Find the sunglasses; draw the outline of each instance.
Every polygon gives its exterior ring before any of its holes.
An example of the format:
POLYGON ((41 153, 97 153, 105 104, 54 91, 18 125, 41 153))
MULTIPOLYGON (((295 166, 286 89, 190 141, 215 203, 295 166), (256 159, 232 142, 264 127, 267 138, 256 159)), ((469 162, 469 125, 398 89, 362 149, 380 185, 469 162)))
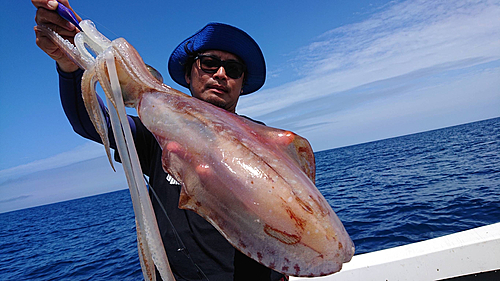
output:
POLYGON ((245 65, 237 61, 233 60, 226 60, 224 61, 215 56, 211 55, 196 55, 195 60, 199 60, 199 65, 202 70, 206 73, 216 73, 222 65, 224 69, 227 76, 233 79, 237 79, 240 78, 246 69, 245 65))

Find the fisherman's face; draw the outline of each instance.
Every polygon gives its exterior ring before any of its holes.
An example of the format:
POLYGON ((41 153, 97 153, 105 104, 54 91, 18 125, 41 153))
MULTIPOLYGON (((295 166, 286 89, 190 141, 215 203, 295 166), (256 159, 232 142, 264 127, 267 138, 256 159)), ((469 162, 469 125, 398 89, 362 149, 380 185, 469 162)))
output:
MULTIPOLYGON (((244 74, 237 78, 232 78, 227 75, 225 67, 222 66, 217 69, 215 73, 207 73, 201 68, 200 59, 197 59, 193 64, 191 71, 190 76, 186 73, 185 78, 190 87, 190 91, 193 97, 194 97, 207 102, 231 112, 235 113, 236 106, 241 92, 244 78, 244 74)), ((224 62, 231 61, 236 61, 241 62, 236 56, 228 52, 217 50, 209 50, 201 53, 200 55, 215 57, 224 62)))

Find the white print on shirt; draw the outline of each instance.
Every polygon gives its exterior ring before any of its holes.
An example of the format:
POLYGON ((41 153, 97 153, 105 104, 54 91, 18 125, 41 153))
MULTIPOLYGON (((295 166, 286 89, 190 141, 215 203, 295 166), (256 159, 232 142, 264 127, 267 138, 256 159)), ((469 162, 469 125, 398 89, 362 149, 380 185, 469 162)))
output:
POLYGON ((180 185, 180 183, 173 178, 170 174, 167 174, 166 180, 171 184, 174 185, 180 185))

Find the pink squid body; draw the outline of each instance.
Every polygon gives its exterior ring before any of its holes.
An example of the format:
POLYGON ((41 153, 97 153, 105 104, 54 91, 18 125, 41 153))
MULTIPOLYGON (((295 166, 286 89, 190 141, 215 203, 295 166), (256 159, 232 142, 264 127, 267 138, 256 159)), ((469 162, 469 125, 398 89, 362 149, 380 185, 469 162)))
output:
POLYGON ((181 183, 182 187, 179 208, 194 210, 217 228, 232 245, 245 254, 272 269, 292 276, 318 276, 330 274, 340 270, 343 262, 348 262, 354 254, 354 246, 342 224, 328 203, 314 185, 315 164, 311 147, 305 139, 293 133, 260 125, 201 101, 172 90, 172 94, 163 92, 148 92, 143 94, 136 109, 143 123, 155 136, 163 151, 162 162, 165 170, 181 183))

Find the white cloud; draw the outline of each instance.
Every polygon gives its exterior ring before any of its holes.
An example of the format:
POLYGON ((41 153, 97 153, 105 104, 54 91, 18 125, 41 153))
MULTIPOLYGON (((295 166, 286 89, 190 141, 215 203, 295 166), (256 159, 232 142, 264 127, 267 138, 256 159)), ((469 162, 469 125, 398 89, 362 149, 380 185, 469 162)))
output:
POLYGON ((293 126, 297 127, 300 133, 311 141, 316 151, 331 148, 333 143, 337 147, 403 135, 438 128, 480 120, 496 116, 484 116, 485 112, 494 113, 500 117, 500 103, 499 82, 494 82, 500 75, 500 67, 488 69, 470 70, 464 74, 455 75, 454 79, 444 80, 437 79, 438 83, 429 78, 421 79, 413 85, 409 85, 404 80, 401 87, 391 87, 388 94, 384 95, 377 87, 360 90, 363 95, 349 91, 343 96, 335 96, 340 103, 337 107, 324 106, 329 97, 315 100, 305 105, 312 113, 297 121, 293 120, 278 120, 284 127, 293 126), (369 96, 362 102, 358 102, 359 95, 363 97, 369 96), (375 93, 377 97, 369 97, 375 93))
MULTIPOLYGON (((279 87, 265 90, 242 99, 237 112, 262 120, 271 126, 284 127, 302 133, 317 127, 329 131, 339 128, 330 124, 340 123, 354 131, 361 124, 368 125, 376 121, 397 125, 392 118, 409 119, 402 126, 408 126, 416 112, 426 115, 417 117, 428 122, 424 126, 416 121, 413 127, 405 128, 407 133, 446 124, 440 124, 430 117, 439 115, 453 125, 457 122, 464 122, 456 112, 463 112, 465 107, 470 106, 470 110, 477 109, 473 104, 485 105, 499 102, 500 79, 490 73, 498 73, 500 63, 500 1, 407 1, 390 5, 362 22, 334 29, 322 35, 314 42, 298 51, 298 56, 290 62, 290 69, 301 70, 301 79, 279 87), (462 99, 455 99, 451 92, 460 82, 469 80, 479 86, 459 88, 462 99), (478 93, 478 88, 492 91, 478 93), (452 104, 458 110, 450 110, 452 104), (327 120, 329 115, 336 118, 327 120), (448 115, 441 115, 446 111, 448 115)), ((483 111, 483 118, 499 116, 500 111, 489 106, 489 111, 483 111)), ((315 135, 311 142, 323 142, 324 137, 315 135)), ((347 143, 332 141, 329 147, 335 147, 347 143)), ((385 138, 396 134, 397 127, 395 131, 387 132, 385 138)), ((359 136, 349 141, 360 142, 359 136)), ((377 133, 377 137, 385 137, 377 133)))
POLYGON ((88 142, 71 150, 55 155, 45 159, 39 160, 29 163, 6 169, 0 171, 0 183, 25 175, 37 172, 61 167, 95 158, 102 157, 105 152, 103 146, 94 142, 88 142))
MULTIPOLYGON (((116 173, 112 170, 102 150, 98 158, 91 158, 63 166, 55 167, 51 169, 41 169, 37 172, 18 174, 16 178, 6 181, 0 183, 0 213, 20 209, 42 205, 100 194, 127 188, 127 184, 125 176, 120 164, 115 163, 116 173)), ((85 152, 85 147, 80 150, 85 152)), ((72 153, 66 153, 66 155, 72 155, 72 153)))

